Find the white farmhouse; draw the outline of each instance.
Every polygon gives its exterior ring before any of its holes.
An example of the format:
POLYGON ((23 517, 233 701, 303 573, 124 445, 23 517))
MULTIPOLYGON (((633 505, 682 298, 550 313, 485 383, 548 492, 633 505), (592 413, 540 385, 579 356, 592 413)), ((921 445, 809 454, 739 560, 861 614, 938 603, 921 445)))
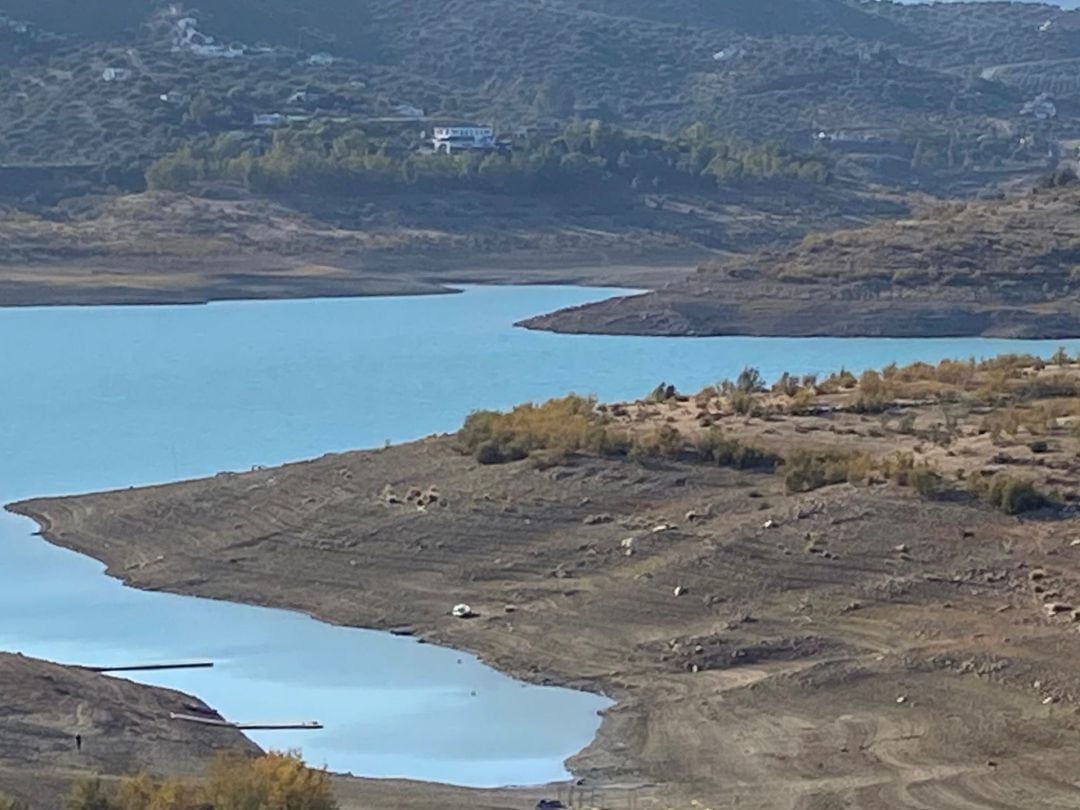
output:
POLYGON ((107 67, 102 74, 102 79, 107 82, 113 82, 124 81, 130 78, 131 74, 130 70, 120 67, 107 67))
POLYGON ((394 114, 400 117, 421 120, 425 118, 425 113, 423 109, 409 104, 400 104, 394 108, 394 114))
POLYGON ((450 154, 463 151, 483 151, 495 149, 494 133, 492 127, 478 126, 447 126, 433 128, 432 147, 436 153, 450 154))
POLYGON ((283 125, 287 120, 285 115, 278 113, 255 113, 253 116, 253 126, 274 127, 283 125))
POLYGON ((1045 93, 1041 93, 1031 100, 1025 103, 1021 109, 1021 115, 1029 115, 1034 117, 1039 120, 1047 120, 1056 117, 1057 113, 1057 109, 1050 96, 1045 93))

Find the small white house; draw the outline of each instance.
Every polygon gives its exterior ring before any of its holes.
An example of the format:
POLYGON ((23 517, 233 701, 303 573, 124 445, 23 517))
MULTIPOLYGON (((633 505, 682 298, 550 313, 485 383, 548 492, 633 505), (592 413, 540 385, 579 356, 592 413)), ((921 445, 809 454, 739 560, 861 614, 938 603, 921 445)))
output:
POLYGON ((285 115, 278 113, 257 113, 253 115, 253 126, 272 127, 279 126, 285 123, 287 119, 285 115))
POLYGON ((104 69, 102 75, 102 79, 107 82, 111 82, 124 81, 130 78, 131 74, 130 70, 120 67, 111 67, 104 69))
POLYGON ((310 55, 307 61, 309 65, 316 66, 331 66, 336 60, 330 53, 321 52, 310 55))
POLYGON ((446 127, 433 127, 432 147, 436 153, 450 154, 463 151, 483 151, 495 149, 494 133, 492 127, 478 126, 448 126, 446 127))
POLYGON ((1032 116, 1039 120, 1048 120, 1057 116, 1057 108, 1047 93, 1041 93, 1033 99, 1025 103, 1021 109, 1021 114, 1032 116))
POLYGON ((425 118, 425 113, 423 109, 418 107, 406 104, 402 104, 395 107, 394 111, 397 116, 419 120, 425 118))

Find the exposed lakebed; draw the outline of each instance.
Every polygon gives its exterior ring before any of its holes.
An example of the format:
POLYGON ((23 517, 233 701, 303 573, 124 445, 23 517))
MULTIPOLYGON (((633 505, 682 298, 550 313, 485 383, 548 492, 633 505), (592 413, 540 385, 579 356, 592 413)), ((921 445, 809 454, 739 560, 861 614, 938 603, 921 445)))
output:
MULTIPOLYGON (((5 383, 0 412, 0 500, 120 487, 241 469, 454 429, 473 407, 500 407, 575 390, 613 400, 640 396, 663 379, 692 391, 753 363, 770 379, 784 370, 801 373, 1020 350, 1049 354, 1059 341, 708 338, 686 339, 561 336, 512 328, 522 317, 609 296, 613 291, 566 288, 477 288, 457 296, 235 303, 193 307, 1 310, 0 369, 5 383)), ((0 521, 0 648, 73 663, 112 664, 178 659, 213 659, 216 669, 145 678, 198 694, 230 718, 240 720, 322 720, 323 732, 253 734, 263 746, 301 747, 309 761, 371 776, 402 776, 477 785, 536 782, 561 777, 563 759, 589 742, 604 699, 571 691, 523 686, 463 654, 381 634, 321 624, 298 614, 127 589, 100 574, 100 564, 31 537, 33 523, 5 514, 0 521)))

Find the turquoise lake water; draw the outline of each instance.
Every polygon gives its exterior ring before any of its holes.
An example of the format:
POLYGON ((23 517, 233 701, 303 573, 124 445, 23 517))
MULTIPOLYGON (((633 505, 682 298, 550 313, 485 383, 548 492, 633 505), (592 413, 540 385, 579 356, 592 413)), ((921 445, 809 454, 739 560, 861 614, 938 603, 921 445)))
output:
MULTIPOLYGON (((754 364, 771 380, 785 370, 801 373, 1016 351, 1050 354, 1060 344, 1075 352, 1080 341, 697 338, 691 339, 561 336, 512 328, 523 317, 611 296, 612 290, 553 287, 472 288, 459 296, 224 303, 201 306, 0 309, 0 502, 165 481, 277 463, 451 430, 474 408, 506 406, 574 391, 611 399, 640 397, 663 379, 691 392, 754 364)), ((298 614, 127 589, 101 574, 101 565, 32 537, 33 523, 5 513, 0 519, 0 648, 71 663, 102 664, 205 658, 219 663, 215 669, 138 678, 195 693, 234 720, 321 720, 325 731, 252 734, 264 747, 299 747, 310 762, 370 776, 402 776, 472 785, 537 783, 565 776, 562 760, 587 744, 595 732, 603 698, 557 689, 526 687, 485 667, 467 655, 381 634, 321 624, 298 614)))

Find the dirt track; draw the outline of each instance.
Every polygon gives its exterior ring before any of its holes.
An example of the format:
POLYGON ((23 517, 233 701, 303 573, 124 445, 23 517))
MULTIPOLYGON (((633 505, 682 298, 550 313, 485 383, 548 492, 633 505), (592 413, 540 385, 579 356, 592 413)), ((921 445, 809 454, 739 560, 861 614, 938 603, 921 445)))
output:
MULTIPOLYGON (((147 489, 20 503, 13 508, 40 521, 50 540, 97 557, 131 585, 301 609, 327 620, 378 628, 410 626, 421 636, 473 652, 516 677, 602 691, 617 700, 594 743, 570 762, 587 784, 657 783, 642 805, 815 810, 839 808, 1074 808, 1080 800, 1080 703, 1080 639, 1070 611, 1047 605, 1080 605, 1080 550, 1076 522, 1060 513, 1020 521, 963 498, 926 501, 889 484, 831 486, 805 495, 785 495, 780 477, 675 461, 637 463, 588 457, 545 470, 528 461, 485 467, 456 452, 446 438, 381 450, 337 455, 286 467, 147 489), (448 607, 467 600, 481 615, 470 622, 452 619, 448 607), (437 488, 436 502, 420 510, 406 493, 437 488)), ((812 435, 823 446, 853 443, 863 450, 924 447, 919 437, 890 431, 879 417, 836 415, 725 421, 777 447, 812 435)), ((436 785, 406 791, 356 779, 342 788, 350 806, 436 807, 447 798, 436 785)), ((1066 423, 1054 434, 1052 455, 1025 463, 1019 449, 1007 464, 1031 463, 1076 491, 1075 441, 1066 423)), ((962 444, 922 450, 929 458, 973 468, 988 463, 987 440, 972 427, 962 444)), ((653 408, 666 422, 691 419, 693 405, 653 408)), ((492 793, 471 796, 481 806, 503 807, 492 793)), ((530 805, 512 793, 506 807, 530 805)))

